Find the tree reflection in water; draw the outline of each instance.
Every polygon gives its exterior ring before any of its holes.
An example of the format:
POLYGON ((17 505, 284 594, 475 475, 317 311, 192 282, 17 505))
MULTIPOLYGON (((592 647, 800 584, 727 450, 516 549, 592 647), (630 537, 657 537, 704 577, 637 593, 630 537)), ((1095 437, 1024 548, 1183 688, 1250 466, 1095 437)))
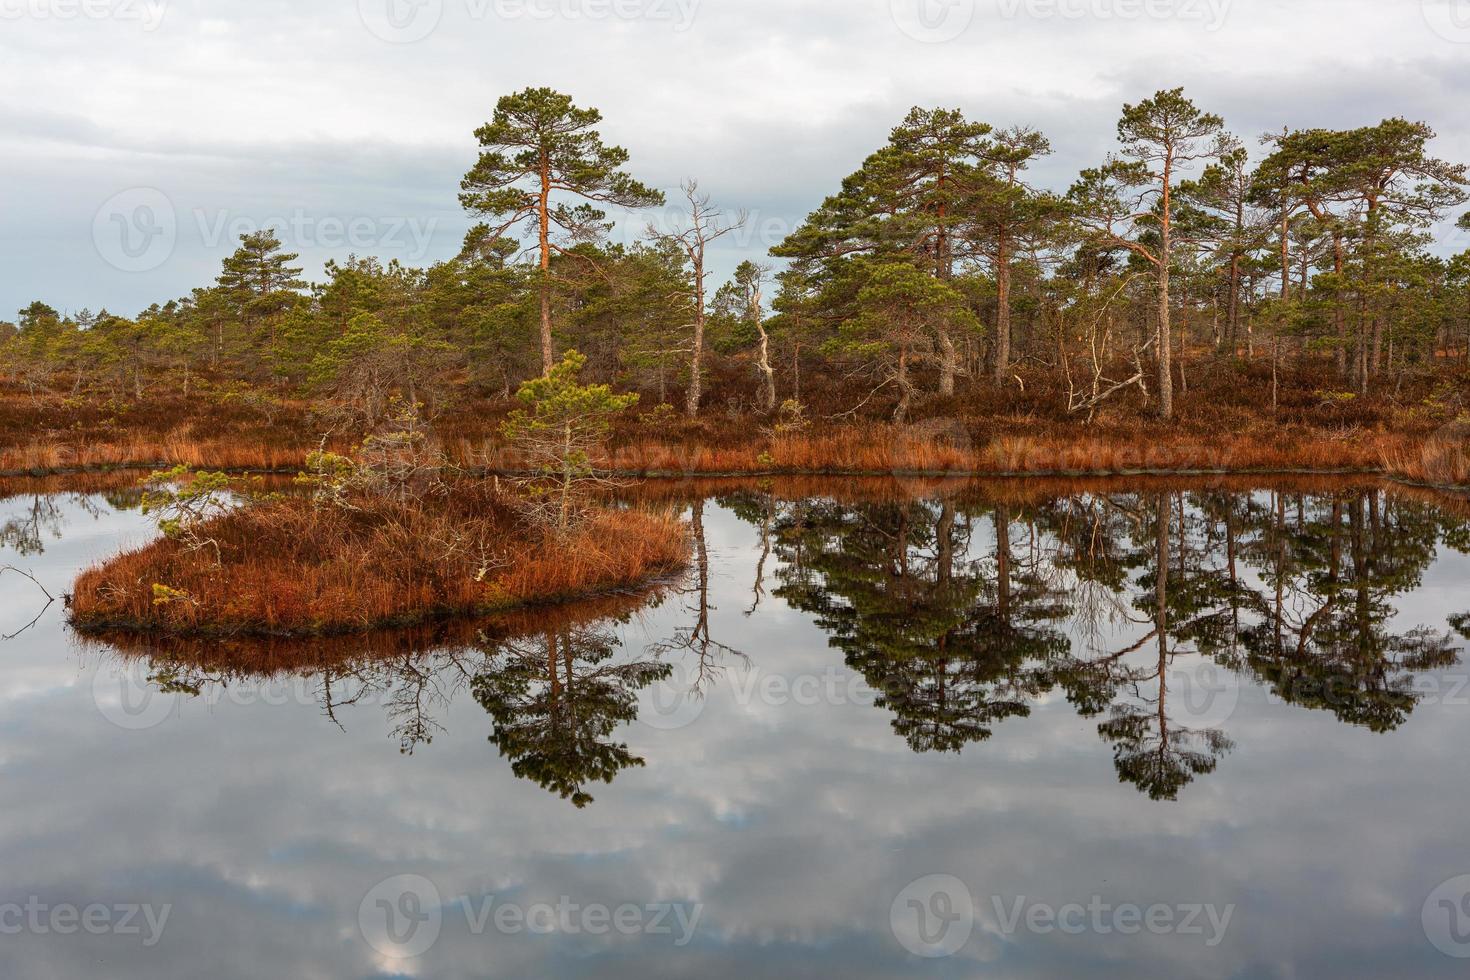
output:
POLYGON ((472 685, 476 699, 492 717, 495 727, 490 739, 511 762, 513 771, 581 807, 593 801, 584 785, 597 780, 608 784, 625 768, 644 765, 644 759, 633 755, 626 745, 609 738, 622 724, 636 719, 638 694, 645 687, 670 675, 670 665, 656 661, 617 662, 617 636, 599 624, 549 630, 536 641, 509 641, 489 649, 472 685))
MULTIPOLYGON (((1428 673, 1459 663, 1453 632, 1470 639, 1470 613, 1450 614, 1442 625, 1397 622, 1396 599, 1418 588, 1442 548, 1470 553, 1470 524, 1447 509, 1378 488, 1309 493, 1156 490, 895 497, 855 503, 822 496, 783 498, 767 485, 722 496, 718 503, 758 531, 748 618, 781 601, 811 617, 892 718, 892 729, 916 752, 956 753, 1027 716, 1050 694, 1059 693, 1110 744, 1118 777, 1154 799, 1169 800, 1217 767, 1229 749, 1230 698, 1254 683, 1289 705, 1329 712, 1345 723, 1382 733, 1403 725, 1424 697, 1428 673)), ((466 689, 490 717, 490 741, 518 775, 581 807, 593 801, 588 787, 644 763, 617 734, 636 717, 641 691, 668 678, 681 657, 697 661, 690 680, 703 693, 742 657, 715 637, 703 498, 691 507, 696 559, 680 594, 685 621, 645 651, 629 650, 619 639, 619 624, 665 596, 627 596, 561 613, 535 612, 489 624, 445 624, 430 630, 302 648, 261 642, 172 644, 113 637, 114 645, 141 659, 155 688, 189 696, 288 674, 312 685, 313 697, 334 722, 349 704, 381 703, 405 754, 431 742, 447 703, 466 689)))
MULTIPOLYGON (((811 615, 893 715, 893 729, 916 751, 953 751, 986 738, 1001 721, 1026 716, 1041 696, 1058 688, 1083 716, 1099 717, 1098 732, 1112 746, 1118 775, 1155 799, 1174 799, 1186 784, 1214 770, 1231 746, 1219 701, 1254 677, 1287 703, 1331 711, 1342 721, 1380 732, 1402 725, 1421 698, 1415 678, 1460 660, 1450 634, 1429 626, 1394 632, 1395 598, 1417 588, 1441 545, 1465 551, 1467 524, 1435 508, 1376 488, 1318 495, 1226 492, 1080 493, 1016 504, 959 498, 850 504, 823 497, 780 504, 742 493, 727 500, 734 512, 767 528, 780 563, 778 596, 811 615), (1106 647, 1109 637, 1137 633, 1117 650, 1106 647)), ((1470 619, 1459 615, 1448 622, 1463 633, 1470 619)))

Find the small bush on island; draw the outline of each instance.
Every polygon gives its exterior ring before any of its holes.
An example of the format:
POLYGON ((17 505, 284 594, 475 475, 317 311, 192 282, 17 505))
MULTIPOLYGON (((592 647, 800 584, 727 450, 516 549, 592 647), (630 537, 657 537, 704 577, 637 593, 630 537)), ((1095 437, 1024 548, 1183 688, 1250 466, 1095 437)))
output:
POLYGON ((564 532, 590 486, 603 482, 593 464, 593 455, 605 444, 615 417, 638 403, 638 394, 615 394, 608 385, 581 385, 578 380, 587 358, 572 349, 542 377, 525 381, 516 395, 523 407, 513 411, 501 427, 502 434, 533 468, 534 478, 523 482, 533 499, 541 502, 543 517, 564 532))

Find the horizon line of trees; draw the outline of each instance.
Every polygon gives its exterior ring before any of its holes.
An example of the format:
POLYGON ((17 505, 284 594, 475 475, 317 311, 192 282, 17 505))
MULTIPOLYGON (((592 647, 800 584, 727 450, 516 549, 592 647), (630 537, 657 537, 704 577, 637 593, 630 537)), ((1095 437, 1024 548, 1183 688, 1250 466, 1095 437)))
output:
POLYGON ((245 235, 212 284, 128 318, 84 311, 67 317, 39 300, 0 326, 0 368, 29 393, 142 398, 161 385, 187 394, 198 381, 309 396, 372 425, 397 397, 436 410, 459 391, 502 400, 576 348, 593 377, 675 400, 692 419, 719 394, 733 410, 766 413, 803 402, 803 374, 844 379, 852 412, 871 403, 905 423, 919 402, 989 385, 1005 390, 1038 376, 1054 389, 1064 414, 1090 420, 1104 403, 1131 393, 1161 418, 1170 418, 1200 358, 1270 359, 1273 409, 1283 363, 1330 369, 1344 395, 1394 389, 1451 361, 1470 364, 1470 249, 1446 259, 1433 254, 1431 229, 1470 198, 1467 167, 1432 156, 1430 126, 1396 117, 1353 130, 1287 130, 1261 138, 1256 152, 1175 88, 1122 108, 1116 150, 1061 194, 1033 186, 1028 168, 1053 151, 1046 135, 1028 127, 997 128, 950 108, 915 109, 770 256, 783 264, 743 261, 727 283, 711 283, 706 250, 748 220, 715 204, 692 178, 682 186, 687 217, 671 231, 654 228, 633 244, 611 243, 607 206, 635 210, 662 204, 665 196, 628 172, 629 151, 602 141, 599 112, 550 89, 532 88, 500 98, 491 121, 474 132, 483 152, 461 182, 460 204, 480 219, 455 257, 422 269, 355 255, 326 264, 324 282, 308 283, 272 229, 245 235))

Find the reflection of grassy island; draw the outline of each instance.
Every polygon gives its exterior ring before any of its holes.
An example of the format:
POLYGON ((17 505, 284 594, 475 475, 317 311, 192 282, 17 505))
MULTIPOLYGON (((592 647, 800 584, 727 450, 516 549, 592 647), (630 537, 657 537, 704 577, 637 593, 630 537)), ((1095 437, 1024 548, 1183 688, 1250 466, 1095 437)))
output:
POLYGON ((578 356, 570 353, 566 362, 522 388, 523 409, 510 416, 504 431, 539 461, 539 475, 514 492, 496 483, 464 477, 448 466, 412 405, 400 405, 353 458, 315 452, 301 481, 311 492, 293 497, 267 493, 218 473, 191 474, 182 468, 152 475, 143 502, 164 532, 164 538, 87 572, 75 583, 73 621, 84 629, 130 628, 202 634, 256 633, 307 634, 351 631, 565 600, 628 587, 668 574, 685 562, 688 539, 678 520, 670 514, 594 506, 588 501, 589 452, 605 434, 609 417, 636 399, 577 382, 578 356))

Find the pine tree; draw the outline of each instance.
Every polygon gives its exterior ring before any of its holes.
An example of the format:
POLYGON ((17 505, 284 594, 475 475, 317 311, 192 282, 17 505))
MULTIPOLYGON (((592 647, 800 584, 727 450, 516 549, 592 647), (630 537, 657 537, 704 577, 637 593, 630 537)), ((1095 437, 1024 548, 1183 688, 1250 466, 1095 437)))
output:
POLYGON ((1219 116, 1201 111, 1178 89, 1163 91, 1137 104, 1125 104, 1117 129, 1122 156, 1111 158, 1103 167, 1085 171, 1070 193, 1078 220, 1109 242, 1127 249, 1152 268, 1156 284, 1157 314, 1155 337, 1160 416, 1167 421, 1173 415, 1173 386, 1170 279, 1174 257, 1174 195, 1189 163, 1221 154, 1224 121, 1219 116))
POLYGON ((461 182, 460 204, 472 213, 490 216, 494 224, 489 234, 497 239, 526 222, 535 221, 541 278, 540 282, 542 368, 549 373, 555 362, 552 333, 550 269, 553 251, 563 251, 552 239, 552 226, 576 238, 606 217, 591 205, 571 206, 563 198, 582 199, 631 209, 662 205, 663 194, 642 184, 621 169, 630 156, 623 147, 605 145, 595 127, 603 118, 598 110, 577 108, 570 97, 547 88, 529 88, 500 98, 491 121, 475 131, 484 152, 461 182))

